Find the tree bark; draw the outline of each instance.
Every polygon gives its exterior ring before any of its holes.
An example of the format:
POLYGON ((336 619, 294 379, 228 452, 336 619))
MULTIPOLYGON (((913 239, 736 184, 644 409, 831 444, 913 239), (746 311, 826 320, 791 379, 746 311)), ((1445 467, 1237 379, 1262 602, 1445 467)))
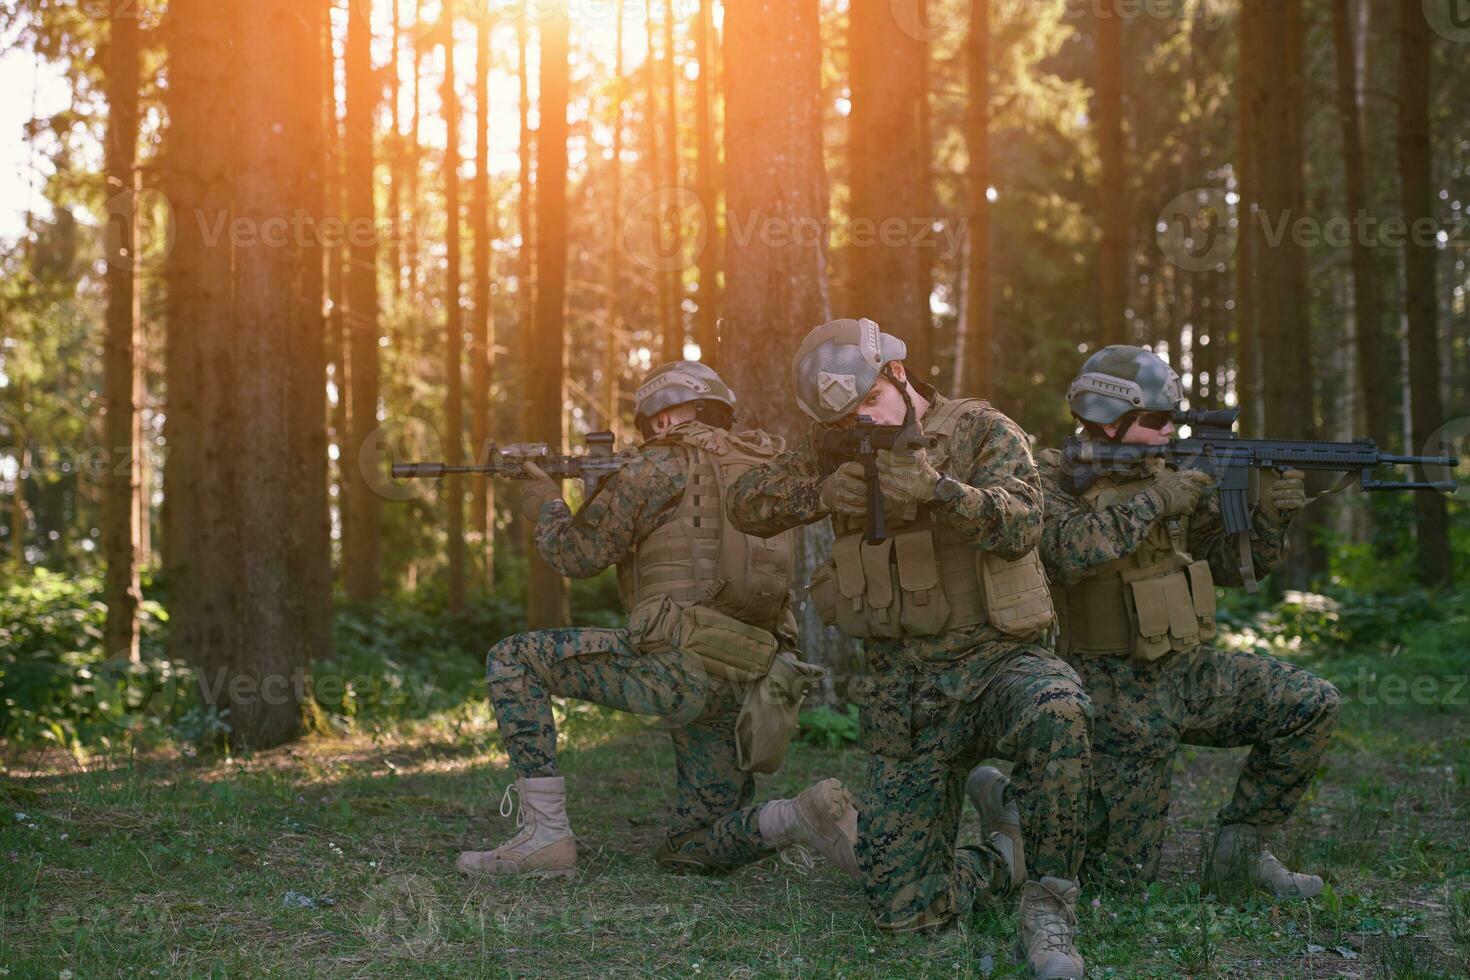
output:
MULTIPOLYGON (((714 138, 712 77, 715 69, 715 46, 712 42, 712 8, 714 0, 700 0, 695 29, 696 56, 699 67, 696 94, 696 130, 698 146, 698 172, 696 193, 701 204, 707 233, 703 248, 698 257, 698 277, 696 341, 701 351, 701 361, 718 370, 719 242, 714 220, 717 206, 719 162, 714 138)), ((622 75, 620 51, 618 77, 622 75)))
POLYGON ((376 600, 380 589, 381 500, 373 488, 371 468, 380 464, 370 445, 377 422, 379 359, 379 301, 377 289, 377 234, 364 234, 360 229, 375 228, 375 184, 374 123, 380 92, 372 67, 372 0, 350 0, 346 53, 345 179, 347 195, 350 258, 345 319, 350 360, 351 389, 350 435, 341 450, 348 520, 345 525, 343 565, 347 597, 352 601, 365 604, 376 600))
MULTIPOLYGON (((489 83, 491 18, 482 15, 477 21, 476 48, 476 170, 473 195, 474 199, 473 233, 475 244, 473 313, 471 350, 471 449, 478 461, 491 434, 490 388, 493 381, 495 337, 495 322, 491 289, 493 242, 491 222, 493 204, 490 198, 489 152, 489 83)), ((495 588, 494 552, 494 483, 487 478, 473 481, 473 527, 480 546, 484 588, 488 592, 495 588)))
POLYGON ((1257 232, 1260 219, 1258 141, 1264 86, 1264 0, 1241 0, 1236 86, 1239 120, 1237 153, 1238 235, 1236 258, 1236 399, 1242 413, 1239 432, 1244 436, 1260 432, 1258 338, 1257 232))
POLYGON ((142 353, 137 343, 141 318, 136 280, 137 228, 137 151, 139 120, 139 21, 135 12, 112 9, 106 64, 106 83, 109 112, 105 147, 109 228, 106 246, 107 307, 104 346, 103 409, 108 468, 103 491, 101 519, 106 601, 105 649, 109 657, 135 662, 140 659, 137 612, 141 591, 138 569, 138 499, 142 494, 140 462, 142 458, 140 392, 134 358, 142 353))
POLYGON ((389 196, 389 252, 391 295, 396 300, 402 293, 403 250, 401 229, 402 219, 402 153, 404 140, 400 130, 400 105, 402 58, 402 29, 400 0, 390 0, 391 18, 391 56, 387 67, 389 74, 390 123, 387 145, 389 196))
POLYGON ((989 397, 993 386, 994 321, 991 276, 991 210, 988 194, 991 178, 989 134, 990 122, 990 51, 989 0, 973 0, 970 28, 966 46, 966 59, 969 87, 965 135, 970 164, 967 178, 970 216, 967 271, 965 281, 965 357, 962 372, 964 391, 974 396, 989 397))
MULTIPOLYGON (((1412 452, 1438 453, 1444 450, 1429 443, 1432 435, 1444 422, 1440 383, 1436 290, 1437 243, 1432 239, 1435 226, 1430 115, 1430 68, 1433 55, 1430 29, 1417 0, 1400 0, 1399 7, 1399 111, 1397 141, 1403 215, 1411 230, 1405 249, 1405 263, 1412 439, 1412 452)), ((1434 587, 1449 585, 1453 574, 1445 498, 1431 491, 1415 494, 1415 509, 1419 576, 1423 584, 1434 587)))
POLYGON ((1097 81, 1096 106, 1101 174, 1101 237, 1099 254, 1101 327, 1100 340, 1102 344, 1128 343, 1130 335, 1126 314, 1128 295, 1127 267, 1128 227, 1123 135, 1123 19, 1115 0, 1103 0, 1097 22, 1097 81))
MULTIPOLYGON (((817 0, 753 0, 728 8, 725 27, 726 169, 726 317, 723 375, 740 399, 742 424, 766 429, 790 442, 803 437, 807 427, 796 405, 789 374, 791 359, 805 333, 831 317, 827 279, 828 187, 823 157, 820 92, 820 37, 817 0), (769 221, 779 222, 784 234, 776 241, 751 233, 769 221)), ((799 605, 804 657, 848 673, 854 665, 854 644, 818 623, 809 603, 799 605)), ((803 589, 832 536, 826 523, 808 528, 799 540, 798 575, 803 589)), ((827 697, 838 696, 829 678, 827 697)))
MULTIPOLYGON (((456 466, 463 462, 463 335, 461 297, 461 274, 459 146, 460 116, 456 79, 454 32, 454 4, 445 4, 438 29, 445 59, 442 98, 447 135, 444 165, 446 224, 446 278, 445 309, 446 431, 444 435, 447 462, 456 466)), ((466 589, 463 484, 462 476, 452 473, 443 481, 447 509, 448 605, 455 613, 464 607, 466 589)))
MULTIPOLYGON (((530 103, 527 50, 528 38, 528 5, 522 5, 516 23, 518 81, 519 85, 518 198, 517 222, 520 239, 517 260, 517 365, 521 388, 521 410, 515 424, 524 432, 529 422, 526 407, 531 381, 530 373, 531 351, 534 342, 535 286, 536 282, 533 165, 533 136, 529 121, 530 103)), ((506 493, 506 503, 511 523, 508 538, 519 553, 534 553, 534 522, 525 520, 520 512, 520 487, 511 480, 506 493)))
MULTIPOLYGON (((537 239, 536 262, 537 273, 535 338, 527 353, 530 383, 526 399, 530 438, 559 449, 563 442, 563 405, 567 255, 567 151, 570 72, 569 55, 569 24, 565 11, 548 13, 540 21, 540 131, 537 143, 538 188, 536 214, 537 239)), ((532 548, 528 617, 529 628, 537 629, 563 625, 570 619, 566 581, 546 564, 532 548)))
POLYGON ((924 96, 924 60, 927 56, 927 44, 899 26, 889 0, 853 0, 850 10, 851 108, 848 147, 851 194, 851 242, 848 248, 848 293, 852 316, 868 317, 907 342, 909 360, 918 377, 928 378, 928 317, 920 318, 920 255, 915 243, 915 222, 926 214, 924 173, 928 149, 921 139, 920 103, 924 96))
MULTIPOLYGON (((1388 447, 1389 418, 1385 395, 1382 359, 1382 310, 1370 243, 1358 235, 1352 235, 1351 266, 1358 377, 1367 434, 1382 447, 1388 447)), ((1358 88, 1358 64, 1351 5, 1347 0, 1332 4, 1333 37, 1337 77, 1338 109, 1342 132, 1346 207, 1348 220, 1356 222, 1358 215, 1367 213, 1368 203, 1365 154, 1361 123, 1362 110, 1358 88)))
MULTIPOLYGON (((624 54, 623 49, 624 15, 623 0, 615 0, 615 68, 613 80, 611 187, 608 229, 608 285, 605 320, 604 357, 604 391, 603 412, 606 428, 617 438, 620 433, 620 386, 622 371, 621 319, 622 275, 622 159, 624 140, 624 54)), ((705 282, 701 271, 701 318, 704 312, 705 282)), ((708 64, 701 55, 701 81, 708 64)), ((707 364, 714 352, 712 347, 704 358, 707 364)), ((701 165, 706 165, 708 160, 701 149, 701 165)))
MULTIPOLYGON (((681 186, 678 121, 678 93, 676 69, 675 22, 675 6, 671 3, 665 6, 663 25, 664 50, 662 63, 665 93, 665 126, 667 133, 667 151, 663 159, 664 167, 663 185, 670 194, 677 192, 681 186)), ((664 301, 668 306, 667 321, 669 332, 664 339, 665 361, 683 359, 686 339, 683 312, 683 268, 681 264, 670 263, 671 267, 665 270, 664 301)))

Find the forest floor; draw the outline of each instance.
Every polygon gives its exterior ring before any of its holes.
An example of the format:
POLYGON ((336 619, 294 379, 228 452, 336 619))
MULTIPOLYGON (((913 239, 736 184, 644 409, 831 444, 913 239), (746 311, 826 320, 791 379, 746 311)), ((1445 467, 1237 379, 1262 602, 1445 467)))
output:
MULTIPOLYGON (((577 706, 564 719, 564 770, 571 786, 570 813, 581 840, 581 874, 568 882, 471 882, 452 869, 458 850, 493 845, 514 831, 497 807, 508 776, 489 721, 434 719, 373 736, 315 737, 289 748, 230 759, 154 754, 80 768, 66 754, 11 760, 0 789, 0 967, 2 976, 257 975, 1009 976, 1014 923, 1008 908, 937 936, 889 938, 874 933, 857 888, 826 866, 807 870, 771 859, 726 878, 670 877, 653 864, 673 774, 668 740, 629 717, 577 706)), ((1430 710, 1367 704, 1350 698, 1324 772, 1276 849, 1290 864, 1327 875, 1331 892, 1315 901, 1277 907, 1258 899, 1224 903, 1201 899, 1195 883, 1202 837, 1214 810, 1225 800, 1242 752, 1188 749, 1177 762, 1171 833, 1161 881, 1142 894, 1083 894, 1082 945, 1093 977, 1360 977, 1465 976, 1470 969, 1470 718, 1462 692, 1430 710)), ((796 745, 783 772, 759 781, 761 798, 787 795, 826 774, 860 787, 865 766, 861 751, 796 745)), ((973 812, 966 808, 964 839, 977 834, 973 812)))

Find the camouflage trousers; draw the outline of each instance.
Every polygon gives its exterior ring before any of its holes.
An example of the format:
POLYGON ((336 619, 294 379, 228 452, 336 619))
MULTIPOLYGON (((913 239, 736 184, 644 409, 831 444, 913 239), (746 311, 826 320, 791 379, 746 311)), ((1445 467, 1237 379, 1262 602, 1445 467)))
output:
POLYGON ((1252 747, 1231 799, 1218 814, 1220 824, 1279 825, 1288 819, 1317 770, 1334 727, 1340 696, 1333 685, 1293 665, 1268 657, 1204 646, 1191 653, 1172 655, 1151 663, 1129 658, 1073 657, 1094 707, 1093 783, 1085 875, 1090 880, 1119 882, 1134 878, 1152 880, 1157 874, 1170 799, 1171 772, 1178 746, 1252 747))
POLYGON ((1031 874, 1075 878, 1083 853, 1089 773, 1089 706, 1078 680, 1069 665, 1039 647, 1013 641, 983 641, 961 663, 920 665, 902 655, 897 643, 868 642, 868 690, 860 714, 863 745, 871 754, 868 783, 859 800, 858 862, 872 917, 882 931, 904 931, 940 927, 1009 889, 1009 877, 1002 857, 989 845, 955 848, 970 768, 991 756, 1013 760, 1010 795, 1019 806, 1031 874))
POLYGON ((675 869, 728 872, 772 853, 759 833, 752 775, 737 768, 735 724, 747 687, 712 677, 674 651, 656 654, 636 650, 626 630, 565 628, 519 634, 494 645, 487 656, 488 686, 501 737, 514 771, 521 777, 556 776, 556 731, 550 699, 554 695, 587 701, 653 718, 672 738, 676 761, 676 785, 672 824, 657 857, 661 865, 675 869))

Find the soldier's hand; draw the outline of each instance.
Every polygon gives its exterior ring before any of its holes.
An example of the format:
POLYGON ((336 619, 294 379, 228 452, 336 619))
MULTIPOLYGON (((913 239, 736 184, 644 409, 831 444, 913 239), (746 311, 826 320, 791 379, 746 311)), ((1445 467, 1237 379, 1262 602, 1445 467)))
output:
POLYGON ((866 482, 862 465, 850 460, 839 467, 822 482, 819 498, 820 506, 829 513, 856 516, 865 515, 867 510, 867 497, 866 482))
POLYGON ((560 483, 554 480, 534 462, 524 461, 521 466, 528 478, 522 488, 521 501, 523 515, 533 523, 538 520, 542 506, 553 500, 562 500, 560 483))
POLYGON ((941 476, 929 460, 926 448, 918 448, 907 451, 878 450, 877 465, 880 483, 885 498, 901 507, 911 502, 925 503, 933 499, 935 487, 941 476))
POLYGON ((1264 488, 1261 500, 1262 509, 1270 516, 1284 523, 1290 521, 1306 505, 1305 472, 1298 470, 1286 470, 1264 488))
POLYGON ((1192 513, 1206 494, 1215 486, 1215 480, 1212 475, 1196 470, 1184 469, 1169 472, 1155 483, 1149 494, 1155 497, 1162 516, 1169 517, 1186 515, 1192 513))

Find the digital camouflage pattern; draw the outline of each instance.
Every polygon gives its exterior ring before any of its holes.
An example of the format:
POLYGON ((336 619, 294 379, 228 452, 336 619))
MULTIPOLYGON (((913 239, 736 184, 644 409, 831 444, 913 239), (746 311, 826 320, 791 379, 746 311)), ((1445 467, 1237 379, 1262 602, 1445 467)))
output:
MULTIPOLYGON (((881 929, 907 929, 941 925, 990 897, 1008 881, 992 848, 954 848, 967 772, 985 758, 997 756, 1014 760, 1011 791, 1019 806, 1031 874, 1075 878, 1083 853, 1088 778, 1089 715, 1086 697, 1073 670, 1049 652, 983 624, 934 636, 865 640, 867 667, 859 700, 863 746, 872 754, 868 784, 859 799, 859 863, 872 914, 881 929)), ((953 529, 975 547, 1015 559, 1034 548, 1041 529, 1041 492, 1027 437, 1011 420, 989 406, 976 403, 957 424, 942 471, 965 486, 957 500, 927 504, 934 519, 953 529)), ((728 500, 731 522, 748 533, 768 535, 829 516, 819 503, 821 476, 817 463, 818 427, 803 443, 736 481, 728 500)), ((925 385, 914 386, 937 405, 944 401, 925 385)))
MULTIPOLYGON (((1149 662, 1130 657, 1071 656, 1091 700, 1094 714, 1091 799, 1085 877, 1115 882, 1156 877, 1166 825, 1173 763, 1180 744, 1252 748, 1231 799, 1217 815, 1221 824, 1245 824, 1267 828, 1281 824, 1290 816, 1319 766, 1334 726, 1340 696, 1333 685, 1299 668, 1273 658, 1204 646, 1149 662)), ((1159 517, 1152 499, 1142 494, 1096 512, 1062 487, 1060 453, 1046 450, 1037 459, 1046 499, 1046 522, 1039 551, 1052 580, 1072 584, 1086 578, 1091 569, 1134 553, 1159 517)), ((1237 539, 1225 532, 1216 495, 1210 494, 1192 514, 1188 547, 1193 556, 1207 560, 1218 584, 1242 585, 1237 539)), ((1257 576, 1265 575, 1286 556, 1288 525, 1259 512, 1253 517, 1252 554, 1257 576)))
POLYGON ((754 778, 736 766, 735 724, 747 687, 708 675, 696 662, 687 661, 676 651, 653 654, 637 650, 625 629, 562 628, 511 636, 493 647, 488 658, 489 690, 502 740, 517 776, 556 776, 556 733, 550 699, 553 695, 588 701, 644 716, 671 733, 676 759, 676 789, 668 846, 712 870, 732 870, 772 853, 761 839, 757 821, 758 806, 752 806, 754 778))
MULTIPOLYGON (((556 732, 549 698, 554 695, 584 700, 658 719, 656 725, 669 730, 676 754, 677 780, 674 816, 660 861, 673 854, 713 870, 731 870, 770 853, 758 831, 752 776, 737 769, 734 727, 747 687, 708 675, 698 663, 672 651, 653 655, 635 647, 627 630, 563 628, 523 634, 496 643, 487 659, 489 690, 501 736, 516 774, 527 777, 556 775, 556 732)), ((569 577, 589 577, 618 562, 675 513, 688 480, 687 455, 679 447, 656 443, 642 447, 640 457, 609 478, 574 516, 564 502, 552 499, 541 507, 535 535, 538 549, 551 567, 569 577)))

